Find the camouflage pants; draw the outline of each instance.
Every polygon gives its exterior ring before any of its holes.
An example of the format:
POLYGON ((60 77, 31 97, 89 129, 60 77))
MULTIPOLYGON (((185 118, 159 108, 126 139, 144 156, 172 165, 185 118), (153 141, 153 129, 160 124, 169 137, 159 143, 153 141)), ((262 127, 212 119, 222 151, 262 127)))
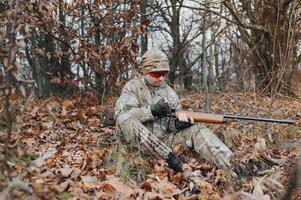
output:
POLYGON ((219 168, 224 169, 228 168, 230 165, 230 157, 232 153, 228 147, 214 134, 207 128, 201 124, 196 124, 188 128, 171 135, 168 135, 164 140, 165 143, 169 145, 173 145, 181 143, 183 145, 192 149, 200 155, 200 157, 214 164, 219 168))
POLYGON ((141 149, 155 152, 161 156, 161 157, 166 158, 171 149, 172 146, 180 143, 196 151, 201 157, 214 164, 219 168, 224 169, 228 168, 230 165, 230 157, 232 153, 228 147, 214 134, 207 128, 201 124, 196 124, 188 128, 178 132, 174 133, 166 133, 164 137, 160 139, 156 136, 139 121, 133 118, 126 120, 126 122, 119 126, 127 142, 130 142, 135 145, 142 145, 141 149))

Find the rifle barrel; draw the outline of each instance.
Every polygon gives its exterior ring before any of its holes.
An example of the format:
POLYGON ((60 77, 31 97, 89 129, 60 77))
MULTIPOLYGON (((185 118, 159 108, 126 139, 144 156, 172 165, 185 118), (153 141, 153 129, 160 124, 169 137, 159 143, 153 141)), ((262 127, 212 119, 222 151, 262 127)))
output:
POLYGON ((280 123, 292 124, 296 123, 292 120, 288 119, 277 119, 269 118, 253 117, 244 116, 232 115, 224 115, 224 118, 227 122, 227 119, 236 119, 240 120, 240 119, 245 120, 258 121, 269 122, 280 123))

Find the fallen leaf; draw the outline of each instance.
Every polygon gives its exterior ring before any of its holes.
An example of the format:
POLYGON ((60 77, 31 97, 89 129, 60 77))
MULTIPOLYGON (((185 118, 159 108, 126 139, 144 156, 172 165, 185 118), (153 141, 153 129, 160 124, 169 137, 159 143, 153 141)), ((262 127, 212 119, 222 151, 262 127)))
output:
POLYGON ((265 195, 261 186, 260 182, 258 181, 254 178, 253 177, 252 183, 253 181, 254 189, 252 194, 254 199, 266 200, 270 200, 270 196, 269 195, 265 195))
POLYGON ((63 168, 59 169, 58 168, 57 173, 59 173, 63 176, 61 177, 69 177, 69 176, 73 171, 73 169, 68 167, 63 168))
POLYGON ((74 182, 71 180, 69 179, 65 181, 56 186, 56 190, 59 192, 63 192, 64 191, 70 186, 74 185, 74 182))
POLYGON ((266 151, 266 143, 265 139, 261 138, 258 138, 256 144, 255 145, 255 149, 259 154, 265 151, 266 151))
POLYGON ((49 129, 53 128, 54 122, 52 121, 46 121, 48 122, 43 122, 41 125, 43 129, 49 129))
POLYGON ((135 195, 135 191, 130 187, 128 186, 122 181, 118 178, 114 176, 107 176, 107 179, 109 180, 104 181, 101 187, 102 188, 104 192, 109 194, 113 197, 117 194, 121 196, 125 199, 129 199, 135 195))
POLYGON ((200 192, 199 197, 204 200, 210 200, 213 194, 214 194, 213 187, 211 184, 203 180, 201 180, 200 187, 200 192))
POLYGON ((81 182, 82 182, 84 187, 89 189, 96 188, 99 184, 98 185, 97 177, 93 176, 81 176, 81 182))
POLYGON ((73 102, 69 100, 65 100, 62 104, 61 118, 62 117, 66 117, 67 115, 67 111, 69 107, 73 107, 74 105, 74 103, 73 102))
POLYGON ((148 192, 150 192, 152 190, 152 186, 151 185, 148 181, 144 181, 142 185, 141 184, 141 189, 143 189, 148 192))

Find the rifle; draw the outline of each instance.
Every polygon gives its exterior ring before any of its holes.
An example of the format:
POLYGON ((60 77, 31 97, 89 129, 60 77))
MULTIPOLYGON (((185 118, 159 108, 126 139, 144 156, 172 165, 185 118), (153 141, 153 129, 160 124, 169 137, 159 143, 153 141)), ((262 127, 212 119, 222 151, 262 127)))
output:
POLYGON ((221 124, 226 123, 232 120, 243 120, 260 121, 265 122, 280 123, 291 124, 295 124, 295 121, 294 121, 290 119, 280 119, 266 118, 258 117, 246 116, 234 115, 222 114, 206 113, 183 110, 181 110, 171 109, 170 111, 172 116, 178 118, 179 114, 185 112, 188 118, 193 118, 195 123, 196 122, 213 123, 217 124, 221 124))

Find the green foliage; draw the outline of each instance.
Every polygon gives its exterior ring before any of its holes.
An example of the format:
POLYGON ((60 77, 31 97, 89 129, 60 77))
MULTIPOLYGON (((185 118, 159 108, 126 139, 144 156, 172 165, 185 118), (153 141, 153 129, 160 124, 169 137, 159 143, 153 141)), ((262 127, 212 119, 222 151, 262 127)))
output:
POLYGON ((34 152, 30 152, 26 154, 25 154, 20 157, 20 160, 24 161, 26 164, 30 164, 29 163, 37 158, 38 158, 38 154, 37 154, 34 152))
POLYGON ((72 193, 68 192, 62 192, 62 194, 61 192, 59 196, 61 200, 67 200, 72 198, 73 197, 72 193))

